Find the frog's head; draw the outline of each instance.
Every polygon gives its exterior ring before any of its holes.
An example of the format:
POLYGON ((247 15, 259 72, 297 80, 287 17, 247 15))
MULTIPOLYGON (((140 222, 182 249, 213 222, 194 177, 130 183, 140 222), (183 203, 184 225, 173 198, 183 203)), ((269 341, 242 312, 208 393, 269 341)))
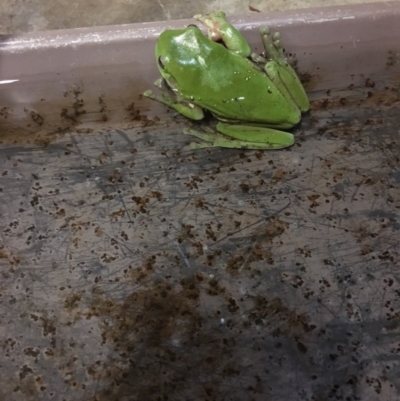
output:
POLYGON ((201 30, 195 25, 190 25, 184 29, 174 30, 166 30, 161 33, 158 39, 155 50, 155 54, 157 65, 161 75, 172 89, 176 88, 177 83, 176 82, 183 73, 182 69, 184 65, 187 65, 196 53, 191 44, 195 43, 197 35, 202 35, 201 30))

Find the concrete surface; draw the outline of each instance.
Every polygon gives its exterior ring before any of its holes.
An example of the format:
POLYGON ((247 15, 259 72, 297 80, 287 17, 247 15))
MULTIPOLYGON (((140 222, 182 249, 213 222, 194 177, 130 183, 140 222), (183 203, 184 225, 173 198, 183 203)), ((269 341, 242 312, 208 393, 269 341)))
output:
POLYGON ((356 0, 299 0, 295 1, 283 0, 252 0, 248 1, 234 0, 205 0, 201 1, 193 0, 182 1, 170 0, 90 0, 86 1, 50 0, 1 0, 0 19, 0 33, 6 34, 24 32, 107 25, 189 18, 195 14, 207 12, 217 9, 225 10, 228 14, 237 13, 250 13, 249 6, 264 12, 280 10, 334 5, 367 3, 372 1, 356 0))

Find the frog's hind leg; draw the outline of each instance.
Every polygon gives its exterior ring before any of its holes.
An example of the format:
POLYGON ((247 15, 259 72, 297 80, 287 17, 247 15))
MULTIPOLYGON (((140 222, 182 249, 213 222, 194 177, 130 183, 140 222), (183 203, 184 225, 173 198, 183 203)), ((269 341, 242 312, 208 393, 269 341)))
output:
POLYGON ((281 149, 294 145, 294 136, 286 132, 264 127, 249 126, 243 125, 235 125, 219 122, 216 127, 219 133, 213 132, 202 132, 191 129, 184 129, 184 134, 192 135, 202 140, 202 143, 192 143, 190 147, 194 148, 218 147, 229 148, 271 150, 281 149))
POLYGON ((272 35, 267 27, 261 28, 260 32, 268 61, 265 66, 265 70, 270 78, 281 90, 283 86, 286 88, 285 92, 288 93, 295 103, 303 113, 309 109, 309 101, 301 82, 296 73, 286 60, 283 51, 280 41, 280 34, 277 32, 272 35))

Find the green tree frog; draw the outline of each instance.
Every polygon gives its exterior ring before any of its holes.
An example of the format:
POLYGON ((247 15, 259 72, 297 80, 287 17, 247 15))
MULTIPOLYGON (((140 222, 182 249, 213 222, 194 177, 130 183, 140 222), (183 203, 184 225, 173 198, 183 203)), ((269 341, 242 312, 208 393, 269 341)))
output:
POLYGON ((220 11, 205 16, 197 15, 193 17, 208 28, 208 38, 195 24, 179 30, 166 30, 159 36, 155 51, 156 61, 162 78, 156 81, 155 85, 162 89, 162 95, 158 96, 148 89, 143 95, 162 103, 193 120, 201 120, 204 116, 204 110, 211 112, 219 121, 216 126, 218 133, 210 129, 201 132, 193 129, 184 128, 184 133, 196 136, 201 139, 202 143, 191 144, 195 147, 215 147, 258 149, 279 149, 291 146, 294 142, 294 135, 281 130, 293 127, 301 121, 301 113, 309 110, 309 101, 304 89, 296 73, 285 59, 281 45, 279 33, 271 34, 268 28, 262 28, 260 32, 265 51, 265 57, 252 53, 248 43, 238 30, 228 22, 224 13, 220 11))

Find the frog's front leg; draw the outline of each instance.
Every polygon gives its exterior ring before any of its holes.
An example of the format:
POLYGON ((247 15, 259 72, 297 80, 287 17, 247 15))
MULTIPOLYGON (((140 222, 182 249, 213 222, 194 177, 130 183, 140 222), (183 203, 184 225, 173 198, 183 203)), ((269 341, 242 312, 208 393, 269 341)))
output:
POLYGON ((294 143, 294 136, 286 132, 264 127, 237 125, 219 122, 216 128, 219 133, 211 132, 202 132, 187 128, 182 131, 186 134, 195 136, 204 142, 198 143, 192 143, 190 147, 195 148, 218 147, 229 148, 271 150, 280 149, 292 146, 294 143))
MULTIPOLYGON (((171 96, 169 93, 164 90, 161 90, 162 96, 155 95, 151 90, 148 90, 143 93, 144 96, 157 101, 175 110, 186 117, 195 120, 200 120, 204 118, 204 113, 202 109, 198 106, 182 99, 179 95, 174 93, 175 96, 171 96)), ((158 80, 154 84, 159 87, 158 80)))
POLYGON ((301 111, 305 112, 309 110, 309 100, 301 82, 296 73, 286 60, 283 51, 280 41, 280 35, 277 31, 272 36, 268 28, 262 28, 260 31, 263 43, 268 61, 265 66, 265 71, 269 77, 290 102, 294 102, 301 111))
POLYGON ((193 17, 208 28, 208 37, 215 42, 222 41, 227 48, 232 51, 245 57, 249 57, 251 53, 250 47, 245 39, 237 29, 227 21, 225 13, 221 11, 218 11, 205 16, 198 14, 193 17))

